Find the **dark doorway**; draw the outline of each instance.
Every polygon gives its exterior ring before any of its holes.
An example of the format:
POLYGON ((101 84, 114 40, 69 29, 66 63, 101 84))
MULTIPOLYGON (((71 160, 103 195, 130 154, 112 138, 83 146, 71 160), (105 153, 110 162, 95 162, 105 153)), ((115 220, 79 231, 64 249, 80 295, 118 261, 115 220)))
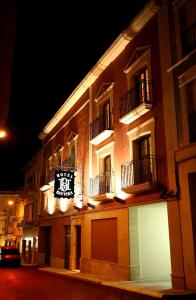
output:
POLYGON ((78 270, 80 269, 80 265, 81 249, 81 227, 80 225, 76 225, 76 269, 78 270))
POLYGON ((189 193, 190 197, 190 204, 191 210, 192 224, 193 240, 194 246, 195 260, 196 258, 196 218, 194 216, 196 209, 196 201, 195 203, 196 195, 195 185, 196 181, 196 172, 188 174, 189 193))
POLYGON ((47 226, 49 227, 45 227, 44 231, 45 229, 45 263, 46 265, 50 265, 51 248, 51 227, 47 226))
POLYGON ((71 227, 70 225, 66 225, 65 228, 65 259, 64 266, 66 269, 70 269, 69 261, 70 253, 70 239, 71 227))

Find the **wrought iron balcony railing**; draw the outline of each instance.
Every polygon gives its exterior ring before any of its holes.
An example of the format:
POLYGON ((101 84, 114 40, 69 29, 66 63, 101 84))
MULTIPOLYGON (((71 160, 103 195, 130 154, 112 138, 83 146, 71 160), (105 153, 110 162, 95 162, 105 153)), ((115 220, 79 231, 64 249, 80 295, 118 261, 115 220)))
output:
POLYGON ((152 105, 152 98, 151 91, 152 83, 151 81, 141 80, 139 84, 135 85, 134 88, 133 88, 125 93, 120 99, 120 118, 124 117, 126 115, 137 107, 142 104, 145 104, 148 108, 148 105, 150 109, 152 105))
POLYGON ((183 32, 182 33, 182 46, 183 54, 185 55, 189 53, 196 48, 196 22, 190 26, 183 32))
POLYGON ((109 111, 106 111, 99 115, 99 117, 94 120, 90 125, 90 140, 91 140, 97 136, 101 133, 106 130, 111 130, 111 115, 109 111))
POLYGON ((121 188, 126 191, 126 189, 128 189, 142 183, 149 182, 160 183, 164 184, 165 182, 165 175, 164 168, 163 159, 157 156, 149 155, 145 157, 145 158, 137 160, 133 160, 121 166, 121 188))
POLYGON ((94 178, 90 179, 90 195, 91 197, 105 194, 109 194, 114 192, 113 181, 113 175, 114 174, 106 172, 108 173, 99 174, 94 178))
POLYGON ((189 131, 190 141, 191 143, 196 141, 196 112, 192 112, 194 113, 190 113, 188 116, 189 124, 189 131))

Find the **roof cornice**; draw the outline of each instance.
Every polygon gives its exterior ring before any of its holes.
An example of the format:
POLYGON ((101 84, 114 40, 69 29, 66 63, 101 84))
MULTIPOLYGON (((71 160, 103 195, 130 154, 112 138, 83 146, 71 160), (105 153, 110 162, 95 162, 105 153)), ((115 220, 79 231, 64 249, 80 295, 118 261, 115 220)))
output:
POLYGON ((43 129, 41 133, 39 134, 39 138, 43 140, 54 128, 62 119, 65 115, 73 106, 87 90, 97 79, 108 66, 122 53, 125 48, 136 35, 157 12, 161 5, 161 1, 152 0, 148 3, 144 7, 131 22, 129 26, 122 32, 103 55, 100 59, 85 77, 80 83, 66 100, 59 110, 58 110, 54 116, 43 129))

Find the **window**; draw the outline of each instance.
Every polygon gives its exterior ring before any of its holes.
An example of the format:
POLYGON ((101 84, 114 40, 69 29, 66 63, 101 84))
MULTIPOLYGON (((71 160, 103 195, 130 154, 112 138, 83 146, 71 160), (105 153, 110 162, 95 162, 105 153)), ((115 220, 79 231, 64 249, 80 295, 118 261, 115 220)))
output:
POLYGON ((60 167, 61 165, 62 158, 61 157, 61 151, 57 151, 55 155, 56 165, 56 167, 60 167))
POLYGON ((103 200, 107 198, 111 198, 113 197, 114 189, 114 172, 112 171, 114 166, 114 142, 110 142, 109 144, 105 145, 101 148, 96 151, 96 159, 94 159, 93 164, 93 165, 90 176, 91 176, 90 183, 90 193, 91 197, 97 197, 97 195, 106 195, 102 198, 96 199, 99 200, 103 200))
POLYGON ((195 98, 196 92, 196 80, 194 80, 189 83, 188 83, 186 87, 187 105, 188 120, 189 128, 189 138, 191 143, 196 141, 196 96, 195 98))
POLYGON ((111 192, 110 186, 112 185, 110 184, 111 178, 111 156, 109 155, 108 157, 107 155, 104 159, 104 173, 105 185, 105 189, 107 193, 111 192))
POLYGON ((124 124, 130 124, 141 116, 147 113, 151 108, 153 104, 152 94, 151 71, 151 55, 150 46, 143 47, 137 48, 134 54, 131 58, 129 62, 124 71, 127 75, 127 83, 128 89, 120 98, 120 122, 124 124))
POLYGON ((143 137, 136 142, 138 147, 138 157, 139 155, 138 164, 138 170, 137 168, 138 176, 138 182, 140 183, 153 180, 152 179, 152 175, 151 164, 152 164, 150 152, 151 152, 151 138, 150 136, 147 136, 143 137))
POLYGON ((103 83, 100 88, 95 98, 93 105, 95 105, 95 109, 93 110, 98 112, 95 114, 94 119, 92 123, 90 123, 90 139, 91 143, 95 145, 99 144, 111 136, 113 132, 112 127, 112 113, 111 115, 113 105, 112 101, 113 97, 113 83, 103 83))
POLYGON ((196 66, 193 66, 184 73, 182 74, 178 77, 179 81, 180 94, 181 106, 181 118, 177 118, 179 130, 178 131, 179 135, 180 145, 191 143, 196 141, 196 96, 195 98, 196 90, 196 66))
POLYGON ((109 155, 105 157, 104 160, 104 173, 111 173, 111 156, 109 155))
POLYGON ((29 189, 35 189, 36 185, 35 184, 35 177, 36 176, 33 175, 29 176, 28 181, 28 185, 29 189))
POLYGON ((149 101, 149 73, 147 68, 146 68, 140 72, 135 78, 135 82, 136 98, 137 106, 142 103, 148 101, 149 101))
POLYGON ((61 167, 62 161, 63 150, 63 146, 59 144, 58 144, 55 151, 54 155, 54 159, 51 160, 55 161, 53 163, 53 165, 54 163, 53 168, 55 167, 56 168, 61 167))
POLYGON ((196 45, 196 25, 195 18, 196 4, 195 0, 188 0, 187 3, 180 8, 180 18, 181 30, 182 50, 183 55, 185 55, 195 49, 196 45))
POLYGON ((111 125, 110 114, 110 101, 106 101, 108 102, 104 103, 103 108, 103 115, 104 129, 110 129, 111 125))
POLYGON ((130 194, 134 194, 152 189, 156 187, 158 183, 165 183, 164 167, 162 158, 156 155, 155 148, 155 121, 153 117, 147 121, 141 124, 127 133, 129 137, 130 155, 130 161, 125 163, 126 164, 121 165, 121 189, 125 192, 130 194))
POLYGON ((75 140, 72 140, 69 144, 69 164, 71 168, 75 168, 76 166, 76 145, 75 140))
POLYGON ((29 205, 25 205, 24 210, 24 219, 26 223, 32 223, 33 221, 33 204, 27 204, 29 205))

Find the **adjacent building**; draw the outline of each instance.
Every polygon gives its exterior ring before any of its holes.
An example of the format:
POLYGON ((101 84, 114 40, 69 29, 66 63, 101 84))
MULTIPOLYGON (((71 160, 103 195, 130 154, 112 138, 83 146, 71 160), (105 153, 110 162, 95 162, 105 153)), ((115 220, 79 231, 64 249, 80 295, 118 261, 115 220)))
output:
POLYGON ((38 239, 38 221, 40 216, 39 212, 40 212, 40 186, 42 170, 42 151, 38 151, 32 158, 28 163, 23 170, 25 174, 24 198, 23 204, 24 210, 24 217, 22 221, 23 232, 22 247, 22 256, 24 261, 30 263, 37 263, 38 239))
POLYGON ((168 188, 174 192, 177 196, 177 200, 168 203, 168 208, 170 228, 170 242, 171 254, 173 258, 172 263, 173 268, 172 277, 179 287, 184 287, 190 289, 196 289, 196 270, 195 265, 196 255, 195 230, 196 226, 195 221, 195 203, 196 191, 195 187, 196 179, 196 64, 196 18, 195 13, 196 9, 196 5, 195 1, 180 1, 176 0, 165 4, 162 8, 159 20, 160 36, 164 36, 164 40, 160 38, 160 53, 161 61, 164 110, 167 156, 168 180, 168 188))
POLYGON ((1 191, 0 196, 0 246, 9 245, 16 245, 19 249, 21 245, 21 241, 23 234, 23 229, 22 222, 24 214, 23 203, 23 191, 1 191))

